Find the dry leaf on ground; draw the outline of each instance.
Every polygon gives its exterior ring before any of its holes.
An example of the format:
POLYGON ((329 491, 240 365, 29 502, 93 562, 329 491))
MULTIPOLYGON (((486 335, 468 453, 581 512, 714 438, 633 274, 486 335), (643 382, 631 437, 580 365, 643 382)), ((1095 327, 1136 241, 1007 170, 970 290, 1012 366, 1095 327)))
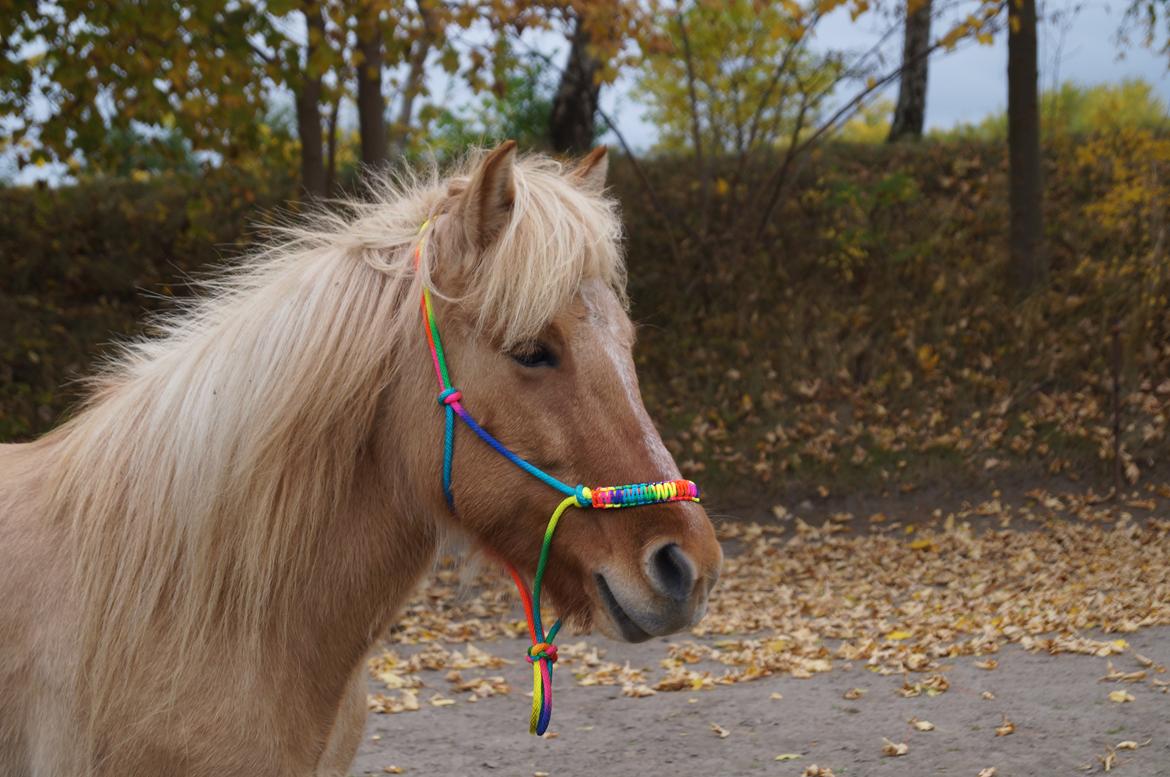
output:
POLYGON ((815 764, 813 764, 806 768, 801 777, 836 777, 832 769, 827 767, 821 767, 815 764))

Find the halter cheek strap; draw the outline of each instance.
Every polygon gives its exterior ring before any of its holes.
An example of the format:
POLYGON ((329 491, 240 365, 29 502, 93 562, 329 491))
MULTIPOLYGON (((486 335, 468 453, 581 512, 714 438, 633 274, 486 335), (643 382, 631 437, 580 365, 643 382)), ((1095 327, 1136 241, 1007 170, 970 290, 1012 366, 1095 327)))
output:
MULTIPOLYGON (((530 733, 541 735, 548 729, 552 708, 552 665, 557 661, 557 650, 554 641, 562 625, 559 618, 546 634, 541 619, 540 596, 543 577, 548 563, 553 535, 562 516, 569 507, 604 509, 622 508, 681 501, 701 501, 698 487, 690 480, 677 480, 606 487, 570 486, 521 458, 479 425, 462 404, 463 393, 452 385, 429 289, 424 286, 421 299, 421 308, 429 348, 439 388, 438 401, 445 415, 442 475, 442 489, 449 508, 455 510, 454 496, 451 489, 456 417, 494 450, 523 471, 565 495, 550 517, 546 528, 530 594, 519 572, 510 562, 505 563, 519 593, 526 617, 531 643, 525 659, 533 666, 533 703, 530 719, 530 733)), ((429 220, 420 227, 420 237, 415 254, 416 269, 420 266, 429 220)))

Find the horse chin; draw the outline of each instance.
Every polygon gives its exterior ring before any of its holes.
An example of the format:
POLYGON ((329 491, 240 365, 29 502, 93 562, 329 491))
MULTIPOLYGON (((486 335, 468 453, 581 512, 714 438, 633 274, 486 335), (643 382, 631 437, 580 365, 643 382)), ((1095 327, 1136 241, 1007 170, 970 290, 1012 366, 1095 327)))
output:
POLYGON ((654 636, 641 627, 627 612, 612 591, 603 574, 595 574, 594 578, 597 588, 599 600, 599 608, 604 616, 597 619, 599 630, 610 638, 632 643, 645 642, 654 636))

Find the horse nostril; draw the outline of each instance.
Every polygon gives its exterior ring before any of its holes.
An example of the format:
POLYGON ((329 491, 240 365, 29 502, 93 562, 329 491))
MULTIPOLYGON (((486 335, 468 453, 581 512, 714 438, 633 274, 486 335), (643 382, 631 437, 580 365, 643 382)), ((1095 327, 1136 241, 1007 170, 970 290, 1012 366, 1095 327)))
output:
POLYGON ((647 558, 646 569, 650 582, 659 593, 675 601, 684 601, 688 599, 694 586, 695 578, 694 566, 679 545, 675 543, 668 543, 653 551, 647 558))

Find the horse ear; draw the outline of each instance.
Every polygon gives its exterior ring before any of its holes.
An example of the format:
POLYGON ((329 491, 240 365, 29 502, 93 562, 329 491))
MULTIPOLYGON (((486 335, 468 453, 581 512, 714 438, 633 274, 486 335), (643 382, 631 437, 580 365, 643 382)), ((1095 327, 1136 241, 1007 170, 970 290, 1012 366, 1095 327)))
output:
POLYGON ((506 225, 511 215, 515 195, 514 170, 516 142, 512 140, 507 140, 487 154, 472 175, 460 199, 459 211, 465 237, 470 245, 482 252, 495 240, 506 225))
POLYGON ((599 146, 585 156, 569 174, 570 178, 581 188, 590 193, 599 195, 604 191, 608 166, 607 146, 599 146))

